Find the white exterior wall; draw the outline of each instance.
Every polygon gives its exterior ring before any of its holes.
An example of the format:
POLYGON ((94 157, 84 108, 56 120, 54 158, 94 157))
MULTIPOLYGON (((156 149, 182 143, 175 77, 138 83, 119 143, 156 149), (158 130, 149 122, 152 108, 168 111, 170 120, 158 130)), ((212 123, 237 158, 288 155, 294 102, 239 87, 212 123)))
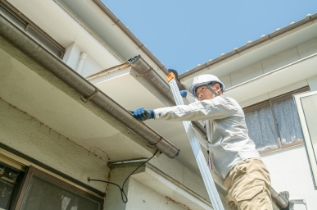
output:
POLYGON ((31 116, 21 111, 2 100, 0 100, 0 125, 1 129, 0 136, 0 142, 24 154, 65 174, 78 180, 83 183, 88 184, 99 190, 103 192, 105 191, 105 184, 93 182, 88 183, 87 177, 98 177, 106 179, 109 169, 106 162, 72 141, 64 136, 56 132, 31 116))
MULTIPOLYGON (((317 190, 315 190, 308 160, 304 145, 299 146, 264 155, 262 155, 262 159, 267 166, 270 172, 271 177, 272 185, 277 192, 285 191, 289 191, 290 195, 290 200, 299 199, 305 199, 309 210, 317 209, 317 204, 316 200, 317 196, 317 190)), ((299 208, 295 204, 296 210, 299 208)))
POLYGON ((65 62, 65 63, 84 77, 95 73, 105 69, 106 67, 101 64, 94 59, 90 54, 87 54, 84 49, 83 51, 76 43, 72 43, 71 45, 66 48, 66 50, 65 54, 63 58, 63 62, 65 62), (83 60, 81 68, 79 70, 79 64, 81 57, 81 53, 86 53, 86 56, 83 60))
MULTIPOLYGON (((104 209, 179 209, 179 208, 203 210, 212 209, 204 184, 200 176, 195 174, 175 159, 171 159, 162 154, 157 157, 155 157, 147 164, 134 173, 126 183, 124 188, 128 198, 128 203, 123 203, 120 193, 117 187, 110 185, 107 188, 107 193, 104 209)), ((115 183, 122 184, 128 176, 139 164, 119 164, 111 166, 111 168, 108 181, 115 183)), ((224 203, 225 208, 227 209, 226 203, 224 203)))
POLYGON ((202 179, 187 168, 176 160, 172 159, 169 158, 163 155, 160 156, 160 157, 151 161, 151 165, 152 164, 158 168, 166 174, 170 175, 169 176, 190 189, 194 192, 206 199, 208 200, 209 198, 202 179))
MULTIPOLYGON (((316 90, 317 90, 317 76, 313 77, 312 77, 307 80, 311 91, 316 90)), ((316 69, 317 71, 317 66, 316 69)))
POLYGON ((65 48, 66 50, 65 54, 63 58, 63 62, 67 64, 67 65, 73 69, 77 69, 76 68, 78 64, 79 59, 81 50, 75 43, 72 43, 72 44, 68 46, 65 48))
POLYGON ((85 77, 100 71, 106 69, 103 66, 96 61, 89 55, 87 55, 87 57, 84 61, 84 63, 81 71, 80 74, 85 77))
MULTIPOLYGON (((150 161, 151 165, 152 164, 160 170, 165 174, 166 174, 177 182, 182 185, 186 188, 190 189, 190 191, 199 196, 203 199, 207 201, 209 201, 209 197, 206 190, 205 185, 201 177, 201 176, 196 174, 185 166, 175 159, 171 159, 164 155, 159 155, 161 156, 150 161)), ((223 188, 224 189, 219 189, 218 188, 221 199, 225 199, 225 195, 224 186, 219 186, 223 188)), ((222 181, 220 177, 216 175, 212 177, 215 179, 213 180, 217 183, 222 183, 222 181)), ((227 207, 226 202, 225 200, 222 200, 224 204, 224 207, 227 207)), ((188 139, 184 139, 185 142, 188 139)))
POLYGON ((181 201, 175 201, 167 197, 156 192, 152 189, 133 179, 131 179, 129 185, 129 192, 128 197, 129 201, 126 206, 125 210, 145 210, 154 209, 175 210, 180 210, 189 209, 185 207, 187 206, 182 206, 181 201))

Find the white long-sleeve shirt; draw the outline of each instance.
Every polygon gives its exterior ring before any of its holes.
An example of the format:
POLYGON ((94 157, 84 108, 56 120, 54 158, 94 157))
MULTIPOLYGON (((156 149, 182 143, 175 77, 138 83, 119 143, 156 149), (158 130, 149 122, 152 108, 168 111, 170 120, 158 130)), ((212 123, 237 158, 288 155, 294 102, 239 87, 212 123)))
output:
POLYGON ((217 172, 225 179, 225 178, 233 166, 246 159, 251 158, 261 158, 257 150, 256 150, 254 142, 249 138, 243 110, 235 100, 231 98, 223 96, 218 96, 210 100, 197 101, 186 105, 181 105, 156 109, 154 109, 155 119, 160 120, 189 121, 203 121, 206 127, 207 135, 210 142, 210 150, 213 164, 217 172))

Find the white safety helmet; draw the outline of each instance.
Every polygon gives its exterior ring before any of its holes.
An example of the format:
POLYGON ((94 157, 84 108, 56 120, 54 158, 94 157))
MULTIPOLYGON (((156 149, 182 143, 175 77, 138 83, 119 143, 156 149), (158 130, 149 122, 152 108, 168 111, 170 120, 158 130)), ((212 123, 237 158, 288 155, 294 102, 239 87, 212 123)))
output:
POLYGON ((226 91, 225 90, 225 86, 219 79, 219 78, 213 75, 209 74, 203 74, 205 75, 196 76, 193 80, 192 85, 189 89, 189 91, 193 96, 197 98, 196 90, 198 87, 208 85, 212 83, 219 83, 221 87, 222 92, 226 91))

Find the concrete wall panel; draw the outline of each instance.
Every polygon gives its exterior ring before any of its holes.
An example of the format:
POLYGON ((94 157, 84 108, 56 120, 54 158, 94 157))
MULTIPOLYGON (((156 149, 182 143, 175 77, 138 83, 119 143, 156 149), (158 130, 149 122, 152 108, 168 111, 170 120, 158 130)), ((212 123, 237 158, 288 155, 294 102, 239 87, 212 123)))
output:
POLYGON ((175 201, 158 193, 139 182, 133 179, 131 179, 129 185, 129 193, 128 195, 129 201, 126 206, 125 210, 143 210, 154 209, 175 210, 180 210, 189 209, 184 205, 182 205, 181 201, 175 201))
POLYGON ((75 70, 78 64, 79 59, 81 50, 75 43, 73 43, 67 47, 66 50, 65 54, 63 58, 63 61, 70 67, 75 70))
POLYGON ((303 44, 298 46, 297 49, 298 52, 300 56, 300 58, 303 58, 313 54, 317 53, 317 38, 315 39, 313 39, 303 44))
POLYGON ((232 86, 231 80, 230 76, 223 76, 218 78, 224 83, 226 88, 228 88, 232 86))
POLYGON ((234 73, 230 75, 232 84, 232 86, 242 83, 248 80, 261 75, 263 72, 261 63, 256 63, 252 65, 235 72, 234 73))
MULTIPOLYGON (((317 90, 317 76, 313 77, 312 77, 308 79, 307 80, 308 83, 311 91, 313 90, 317 90)), ((317 72, 317 68, 316 66, 316 70, 317 72)))
POLYGON ((98 72, 103 70, 107 68, 105 68, 92 57, 89 55, 87 55, 87 57, 84 61, 84 63, 80 74, 85 77, 98 72))
POLYGON ((190 189, 194 192, 206 199, 209 199, 205 186, 201 177, 194 173, 179 162, 177 160, 168 158, 164 155, 160 155, 160 157, 156 159, 151 160, 151 164, 152 164, 171 177, 190 189))
POLYGON ((261 62, 262 64, 264 73, 266 73, 279 68, 283 66, 293 62, 300 59, 296 48, 292 48, 292 49, 287 50, 270 57, 266 59, 261 62))
POLYGON ((0 142, 32 158, 82 182, 90 185, 101 191, 105 192, 105 185, 100 183, 87 183, 87 177, 91 177, 106 178, 109 170, 105 162, 84 148, 76 144, 71 140, 56 132, 28 114, 21 111, 2 100, 0 100, 0 125, 1 129, 0 136, 0 142))
POLYGON ((289 191, 290 195, 290 200, 295 199, 305 199, 310 209, 317 209, 317 204, 315 201, 317 196, 317 192, 314 188, 313 181, 311 175, 310 167, 308 161, 304 145, 299 146, 268 154, 262 156, 262 159, 267 166, 270 172, 271 176, 272 185, 277 192, 284 191, 289 191))

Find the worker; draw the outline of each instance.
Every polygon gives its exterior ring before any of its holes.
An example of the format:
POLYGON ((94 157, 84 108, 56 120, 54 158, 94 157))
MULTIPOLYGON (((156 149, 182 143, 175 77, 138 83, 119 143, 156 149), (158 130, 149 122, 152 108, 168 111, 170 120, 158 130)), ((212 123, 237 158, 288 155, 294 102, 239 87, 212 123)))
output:
POLYGON ((194 96, 197 100, 187 105, 182 105, 160 108, 152 110, 141 108, 135 110, 133 115, 137 120, 142 121, 150 119, 162 120, 185 121, 200 121, 204 123, 208 138, 213 168, 217 174, 221 176, 224 181, 224 185, 227 193, 226 197, 228 204, 231 209, 257 210, 264 209, 266 210, 273 209, 270 191, 270 176, 266 167, 262 161, 253 141, 249 138, 244 113, 237 101, 229 97, 224 96, 225 86, 216 76, 207 74, 194 77, 192 85, 189 90, 181 91, 181 95, 186 98, 190 95, 194 96))

